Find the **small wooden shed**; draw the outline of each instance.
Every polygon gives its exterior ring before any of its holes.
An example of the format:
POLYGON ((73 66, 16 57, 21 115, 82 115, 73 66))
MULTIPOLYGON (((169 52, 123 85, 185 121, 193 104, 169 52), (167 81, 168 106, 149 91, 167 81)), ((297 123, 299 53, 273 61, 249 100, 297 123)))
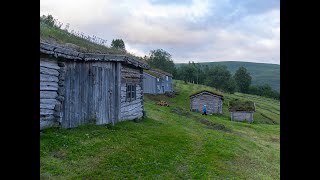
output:
POLYGON ((253 113, 254 113, 256 109, 255 107, 255 103, 251 101, 235 99, 229 102, 229 109, 232 122, 233 121, 246 121, 250 123, 252 123, 254 119, 253 118, 253 113))
POLYGON ((144 87, 144 93, 151 94, 162 94, 166 92, 171 92, 173 91, 172 84, 172 74, 165 72, 161 70, 155 69, 144 70, 144 81, 143 79, 144 87))
POLYGON ((208 114, 223 114, 223 99, 224 101, 223 95, 211 91, 203 90, 198 92, 191 94, 190 97, 190 110, 196 112, 203 112, 203 106, 206 105, 207 113, 208 114))
POLYGON ((95 118, 97 124, 114 124, 120 121, 137 119, 142 117, 144 108, 143 99, 143 69, 149 69, 148 64, 143 63, 132 57, 120 55, 85 53, 80 52, 57 45, 40 42, 40 130, 52 126, 59 126, 63 128, 74 128, 95 118))

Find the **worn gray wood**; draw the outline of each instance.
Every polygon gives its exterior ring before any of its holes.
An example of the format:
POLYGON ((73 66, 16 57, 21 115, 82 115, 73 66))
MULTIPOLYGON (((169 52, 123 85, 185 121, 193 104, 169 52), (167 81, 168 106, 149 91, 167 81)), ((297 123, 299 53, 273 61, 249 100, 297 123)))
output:
POLYGON ((220 96, 216 96, 205 92, 203 93, 199 93, 198 95, 192 96, 190 98, 190 110, 193 111, 199 112, 203 112, 203 106, 206 105, 207 113, 208 114, 223 114, 223 101, 221 97, 220 96))
POLYGON ((130 120, 138 118, 141 118, 143 114, 143 91, 141 85, 142 87, 143 77, 143 72, 138 69, 129 68, 128 66, 122 66, 121 71, 122 76, 121 77, 120 98, 121 96, 121 120, 130 120), (132 83, 136 85, 136 100, 134 100, 130 102, 126 102, 126 84, 128 83, 132 83), (130 75, 126 73, 129 72, 135 75, 130 75))
POLYGON ((54 105, 59 103, 60 102, 56 99, 40 99, 40 104, 53 104, 54 105))
POLYGON ((52 60, 44 60, 40 59, 40 68, 43 67, 52 69, 57 70, 61 69, 60 68, 57 63, 56 61, 52 60))
POLYGON ((40 91, 40 99, 54 99, 58 96, 57 92, 53 91, 40 91))
POLYGON ((50 109, 40 109, 40 115, 53 115, 54 114, 54 110, 50 109))
POLYGON ((44 86, 40 85, 40 90, 44 90, 53 91, 57 91, 58 89, 58 87, 52 86, 44 86))
POLYGON ((231 120, 234 121, 247 121, 251 123, 252 121, 253 123, 253 112, 241 111, 237 111, 235 112, 231 112, 231 120))
POLYGON ((64 58, 68 60, 78 60, 84 62, 90 61, 93 62, 100 61, 111 62, 109 61, 118 62, 123 62, 127 64, 130 64, 137 67, 149 69, 149 65, 134 58, 134 57, 123 55, 103 54, 87 53, 83 53, 72 50, 64 47, 46 43, 42 42, 40 42, 40 53, 42 53, 48 55, 52 55, 56 57, 64 58))
POLYGON ((58 77, 49 75, 41 74, 40 75, 40 81, 54 82, 58 82, 59 81, 58 77))
POLYGON ((40 108, 45 109, 52 109, 53 110, 55 106, 55 104, 41 104, 40 102, 40 108))
MULTIPOLYGON (((61 127, 66 128, 73 128, 87 122, 91 118, 96 117, 96 124, 114 124, 122 120, 121 118, 130 120, 142 117, 143 105, 143 78, 141 68, 136 68, 132 66, 126 66, 123 69, 121 64, 128 60, 108 62, 98 61, 65 61, 65 59, 59 59, 59 66, 56 58, 44 58, 40 56, 40 120, 43 121, 61 122, 61 127), (136 83, 136 100, 131 102, 122 102, 123 97, 125 100, 126 89, 123 90, 122 85, 127 83, 136 83), (122 107, 125 114, 122 117, 122 107)), ((64 57, 61 54, 69 52, 55 49, 55 55, 58 57, 64 57)), ((115 56, 114 59, 121 58, 120 56, 115 56)))
POLYGON ((59 76, 59 72, 55 69, 48 68, 44 67, 40 67, 40 73, 43 74, 55 76, 59 76))

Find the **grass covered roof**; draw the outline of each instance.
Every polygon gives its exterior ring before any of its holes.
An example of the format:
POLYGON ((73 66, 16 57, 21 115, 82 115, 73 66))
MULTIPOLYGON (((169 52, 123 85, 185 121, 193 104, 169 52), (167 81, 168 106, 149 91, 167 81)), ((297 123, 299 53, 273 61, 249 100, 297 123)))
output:
POLYGON ((229 102, 229 111, 233 112, 236 111, 255 111, 255 107, 254 102, 247 100, 234 99, 229 102))
POLYGON ((217 91, 209 90, 201 90, 197 91, 193 93, 188 97, 190 97, 203 92, 211 93, 211 94, 223 97, 223 94, 217 91))

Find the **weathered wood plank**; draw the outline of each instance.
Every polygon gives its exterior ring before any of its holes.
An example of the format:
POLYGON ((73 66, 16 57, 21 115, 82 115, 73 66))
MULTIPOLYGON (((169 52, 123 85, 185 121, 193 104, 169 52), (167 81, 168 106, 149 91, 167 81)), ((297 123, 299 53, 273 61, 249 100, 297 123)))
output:
POLYGON ((40 86, 48 86, 59 87, 58 82, 46 82, 40 81, 40 86))
POLYGON ((48 109, 40 109, 40 115, 53 115, 54 114, 54 110, 48 109))
POLYGON ((58 70, 54 69, 52 69, 44 67, 40 67, 40 74, 44 74, 48 75, 57 76, 58 78, 59 74, 58 70))
POLYGON ((55 104, 41 104, 40 102, 40 108, 43 109, 49 109, 53 110, 55 106, 55 104))
POLYGON ((40 99, 54 99, 58 96, 57 92, 53 91, 40 91, 40 99))
POLYGON ((52 86, 41 86, 40 84, 40 90, 44 90, 53 91, 57 91, 58 89, 58 87, 52 86))
POLYGON ((56 61, 40 61, 40 67, 51 68, 52 69, 59 70, 60 68, 57 63, 56 61))
POLYGON ((40 104, 59 104, 60 102, 56 99, 40 99, 40 104))
POLYGON ((41 74, 40 75, 40 81, 56 82, 60 81, 59 80, 58 77, 49 75, 41 74))

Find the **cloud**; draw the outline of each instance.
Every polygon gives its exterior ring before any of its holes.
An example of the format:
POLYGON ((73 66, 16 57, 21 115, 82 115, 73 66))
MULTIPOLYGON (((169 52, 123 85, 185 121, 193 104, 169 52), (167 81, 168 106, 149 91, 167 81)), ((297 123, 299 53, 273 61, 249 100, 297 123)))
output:
POLYGON ((208 61, 225 61, 230 60, 275 63, 280 65, 280 19, 279 0, 263 1, 256 1, 250 0, 244 1, 232 0, 198 1, 195 0, 170 2, 166 1, 144 0, 139 1, 121 0, 116 1, 110 0, 93 0, 89 1, 81 0, 40 0, 40 14, 46 14, 50 13, 64 23, 70 23, 70 27, 90 35, 94 34, 111 42, 112 39, 121 38, 125 41, 128 50, 138 55, 148 55, 151 50, 161 48, 169 52, 172 56, 175 62, 188 62, 189 60, 208 61))

